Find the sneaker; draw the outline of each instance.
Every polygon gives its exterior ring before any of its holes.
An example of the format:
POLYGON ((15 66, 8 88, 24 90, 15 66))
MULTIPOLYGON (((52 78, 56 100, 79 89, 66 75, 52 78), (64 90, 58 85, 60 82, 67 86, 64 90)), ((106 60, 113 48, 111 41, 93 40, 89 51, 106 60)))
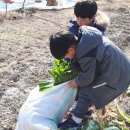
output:
MULTIPOLYGON (((93 115, 92 115, 94 111, 92 107, 90 107, 88 111, 86 113, 83 118, 84 118, 87 119, 85 118, 92 119, 93 117, 93 115)), ((75 108, 77 104, 77 102, 75 101, 69 112, 70 114, 73 113, 75 108)))
MULTIPOLYGON (((93 114, 92 116, 93 110, 89 110, 84 116, 83 118, 87 119, 85 118, 89 119, 93 119, 93 114)), ((67 114, 67 118, 72 116, 73 110, 71 111, 67 114)))
POLYGON ((82 127, 82 123, 78 124, 72 119, 70 119, 72 118, 68 119, 58 125, 58 128, 60 128, 60 130, 65 130, 71 128, 71 130, 81 130, 82 127))

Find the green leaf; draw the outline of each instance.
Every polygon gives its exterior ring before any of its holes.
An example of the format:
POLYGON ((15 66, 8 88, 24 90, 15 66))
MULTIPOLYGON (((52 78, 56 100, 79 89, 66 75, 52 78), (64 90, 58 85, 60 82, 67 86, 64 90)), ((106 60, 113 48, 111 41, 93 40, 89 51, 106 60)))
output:
POLYGON ((104 128, 105 128, 113 126, 117 126, 117 124, 114 124, 116 123, 106 121, 104 124, 104 128))
POLYGON ((68 62, 63 59, 61 60, 57 60, 56 58, 55 63, 54 69, 53 67, 51 71, 50 69, 50 74, 51 74, 54 80, 54 85, 57 85, 73 79, 77 74, 77 71, 76 70, 72 70, 71 66, 68 62))
POLYGON ((54 61, 56 66, 59 66, 60 62, 60 60, 55 59, 55 61, 54 61))
POLYGON ((98 122, 93 120, 89 120, 91 121, 88 121, 86 125, 83 126, 82 130, 100 130, 100 126, 98 122))
POLYGON ((39 91, 44 91, 53 86, 54 80, 52 79, 48 80, 41 81, 43 82, 39 84, 39 91))
POLYGON ((102 130, 122 130, 118 127, 114 126, 111 126, 109 127, 102 130))
POLYGON ((40 91, 44 91, 48 88, 54 86, 68 81, 74 79, 78 72, 76 70, 72 70, 72 68, 70 64, 66 61, 64 59, 60 60, 57 60, 57 59, 53 62, 55 63, 54 67, 50 70, 49 71, 50 75, 51 74, 53 82, 53 86, 52 83, 51 85, 52 81, 47 81, 49 80, 43 81, 43 82, 39 84, 40 90, 40 91))

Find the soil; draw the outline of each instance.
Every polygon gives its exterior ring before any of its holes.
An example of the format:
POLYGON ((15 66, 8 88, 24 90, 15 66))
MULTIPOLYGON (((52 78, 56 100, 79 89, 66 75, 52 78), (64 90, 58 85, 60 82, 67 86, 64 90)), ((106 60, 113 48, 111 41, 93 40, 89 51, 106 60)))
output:
POLYGON ((120 108, 126 115, 130 117, 130 97, 126 97, 128 96, 125 97, 121 100, 122 101, 118 103, 120 108))
MULTIPOLYGON (((48 41, 49 36, 53 33, 59 31, 63 30, 67 30, 69 23, 68 21, 74 17, 73 12, 73 8, 65 9, 57 11, 55 10, 44 10, 40 11, 32 9, 23 11, 19 11, 9 12, 6 16, 1 13, 0 22, 1 27, 0 30, 0 110, 0 130, 14 130, 16 125, 19 110, 22 105, 23 104, 32 88, 36 86, 41 81, 49 77, 48 71, 53 65, 53 58, 49 52, 48 41)), ((130 0, 97 0, 98 6, 99 6, 99 10, 103 10, 107 13, 111 20, 111 24, 107 31, 107 36, 119 46, 129 58, 130 56, 130 0)))

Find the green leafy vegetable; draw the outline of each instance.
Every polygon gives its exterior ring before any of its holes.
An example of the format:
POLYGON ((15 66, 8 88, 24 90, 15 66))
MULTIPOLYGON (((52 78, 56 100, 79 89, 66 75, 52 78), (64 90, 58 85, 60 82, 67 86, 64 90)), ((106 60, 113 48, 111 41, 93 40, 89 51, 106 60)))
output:
POLYGON ((121 129, 118 125, 111 122, 106 122, 104 126, 104 129, 102 130, 121 130, 121 129))
POLYGON ((65 82, 71 80, 76 76, 78 72, 76 70, 72 70, 72 68, 71 64, 63 59, 61 60, 57 60, 56 58, 55 63, 54 69, 53 67, 49 72, 50 73, 52 77, 51 80, 46 80, 39 84, 40 89, 39 90, 39 91, 43 91, 49 88, 54 86, 65 82))
POLYGON ((52 68, 53 69, 49 71, 52 76, 54 80, 54 85, 57 85, 67 81, 71 80, 77 75, 77 71, 76 70, 72 70, 72 68, 70 64, 66 61, 62 59, 63 60, 55 60, 55 66, 56 67, 52 68))
POLYGON ((85 122, 82 129, 80 130, 127 130, 124 128, 120 128, 122 127, 118 126, 119 125, 111 122, 104 122, 104 125, 102 126, 100 125, 102 124, 97 121, 93 120, 89 120, 85 122))
POLYGON ((111 127, 108 127, 102 130, 122 130, 118 127, 114 126, 109 126, 111 127))
POLYGON ((82 130, 100 130, 100 125, 97 121, 91 120, 90 120, 83 126, 82 130))
POLYGON ((45 80, 41 83, 39 85, 39 91, 44 91, 53 86, 54 80, 52 79, 48 80, 45 80))

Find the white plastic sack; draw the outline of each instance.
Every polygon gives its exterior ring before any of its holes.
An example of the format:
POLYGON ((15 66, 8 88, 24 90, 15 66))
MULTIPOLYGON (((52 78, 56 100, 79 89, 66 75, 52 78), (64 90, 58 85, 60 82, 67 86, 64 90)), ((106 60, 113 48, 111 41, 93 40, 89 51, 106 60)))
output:
POLYGON ((77 91, 77 89, 71 89, 67 81, 65 83, 55 86, 44 92, 39 92, 39 86, 38 86, 31 91, 26 102, 25 102, 20 110, 19 114, 18 121, 16 128, 16 130, 57 130, 57 124, 60 123, 63 118, 68 110, 69 110, 73 103, 73 102, 75 99, 77 91))

